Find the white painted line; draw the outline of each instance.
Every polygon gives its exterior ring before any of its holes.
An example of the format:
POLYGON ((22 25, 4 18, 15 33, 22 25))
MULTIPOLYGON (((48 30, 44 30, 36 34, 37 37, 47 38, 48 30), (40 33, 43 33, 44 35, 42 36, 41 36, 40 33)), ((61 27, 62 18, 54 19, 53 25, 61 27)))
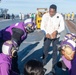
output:
POLYGON ((53 59, 51 58, 49 62, 43 67, 47 69, 48 70, 44 73, 47 74, 52 70, 52 65, 53 67, 52 62, 53 59))
POLYGON ((12 19, 2 19, 4 20, 0 20, 0 22, 9 21, 12 19))
POLYGON ((27 41, 22 42, 25 43, 33 44, 37 42, 40 42, 38 41, 29 42, 27 41))

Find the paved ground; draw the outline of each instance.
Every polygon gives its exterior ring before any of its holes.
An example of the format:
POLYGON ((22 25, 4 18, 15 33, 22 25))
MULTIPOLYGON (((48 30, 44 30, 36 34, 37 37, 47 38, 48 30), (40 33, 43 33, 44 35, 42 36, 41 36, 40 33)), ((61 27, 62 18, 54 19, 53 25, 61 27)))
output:
MULTIPOLYGON (((27 39, 22 43, 18 52, 19 60, 18 61, 19 67, 21 74, 22 75, 23 75, 23 67, 26 62, 31 59, 36 59, 42 61, 41 56, 42 56, 43 44, 44 34, 39 30, 37 30, 33 33, 29 34, 27 39)), ((47 69, 46 74, 47 74, 51 71, 52 67, 52 47, 50 47, 50 50, 48 55, 48 59, 47 63, 45 67, 47 69)), ((20 22, 22 20, 17 20, 19 19, 15 20, 11 21, 13 20, 1 21, 0 22, 0 30, 14 23, 20 22)), ((60 68, 56 68, 56 75, 68 75, 66 71, 62 71, 60 68)), ((64 35, 68 32, 70 32, 66 24, 66 27, 65 32, 64 30, 61 34, 61 36, 60 40, 63 39, 64 35)))
POLYGON ((73 21, 76 25, 76 16, 73 21))
POLYGON ((76 34, 76 25, 73 21, 69 21, 67 20, 65 21, 68 27, 71 32, 76 34))

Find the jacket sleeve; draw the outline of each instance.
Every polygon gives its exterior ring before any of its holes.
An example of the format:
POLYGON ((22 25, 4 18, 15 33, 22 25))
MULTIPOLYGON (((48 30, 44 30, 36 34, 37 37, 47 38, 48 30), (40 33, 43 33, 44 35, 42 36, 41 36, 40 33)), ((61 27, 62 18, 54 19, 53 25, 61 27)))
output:
POLYGON ((1 66, 1 75, 10 75, 10 66, 6 63, 2 63, 1 66))
POLYGON ((61 33, 64 29, 65 31, 65 25, 63 17, 61 15, 61 18, 59 28, 57 31, 59 32, 57 33, 61 33))
POLYGON ((23 42, 27 37, 27 33, 25 32, 23 36, 21 38, 21 42, 23 42))

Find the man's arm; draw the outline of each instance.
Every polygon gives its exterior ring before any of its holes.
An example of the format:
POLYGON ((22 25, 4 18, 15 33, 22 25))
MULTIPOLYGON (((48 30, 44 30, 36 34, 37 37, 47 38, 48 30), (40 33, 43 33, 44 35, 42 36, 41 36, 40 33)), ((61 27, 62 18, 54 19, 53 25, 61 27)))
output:
POLYGON ((65 25, 63 17, 61 15, 61 18, 59 28, 57 31, 59 33, 61 33, 64 29, 65 31, 65 25))

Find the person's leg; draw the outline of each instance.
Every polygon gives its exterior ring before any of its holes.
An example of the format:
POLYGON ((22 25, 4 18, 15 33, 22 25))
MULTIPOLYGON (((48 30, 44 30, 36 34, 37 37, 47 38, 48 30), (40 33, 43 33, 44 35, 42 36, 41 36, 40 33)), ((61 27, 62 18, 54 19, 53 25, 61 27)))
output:
POLYGON ((17 57, 13 57, 12 60, 12 70, 15 72, 20 74, 20 72, 18 68, 18 56, 17 51, 15 55, 17 57))
POLYGON ((52 60, 53 67, 57 62, 57 44, 59 43, 59 39, 57 39, 59 38, 52 40, 53 52, 53 56, 52 54, 53 62, 52 60))
POLYGON ((2 46, 4 42, 3 40, 1 41, 0 39, 0 53, 2 53, 2 46))
POLYGON ((47 38, 44 39, 44 43, 43 56, 43 65, 45 65, 47 60, 48 52, 50 46, 51 40, 47 38))
POLYGON ((5 41, 3 39, 2 31, 0 31, 0 53, 2 53, 2 46, 5 41))
MULTIPOLYGON (((15 48, 18 52, 18 47, 20 46, 21 42, 21 36, 23 35, 23 31, 20 29, 14 28, 13 27, 12 32, 13 33, 11 39, 16 48, 15 48)), ((15 56, 17 57, 13 57, 12 60, 12 67, 13 71, 14 71, 18 73, 19 73, 18 64, 18 55, 17 52, 15 56)))

